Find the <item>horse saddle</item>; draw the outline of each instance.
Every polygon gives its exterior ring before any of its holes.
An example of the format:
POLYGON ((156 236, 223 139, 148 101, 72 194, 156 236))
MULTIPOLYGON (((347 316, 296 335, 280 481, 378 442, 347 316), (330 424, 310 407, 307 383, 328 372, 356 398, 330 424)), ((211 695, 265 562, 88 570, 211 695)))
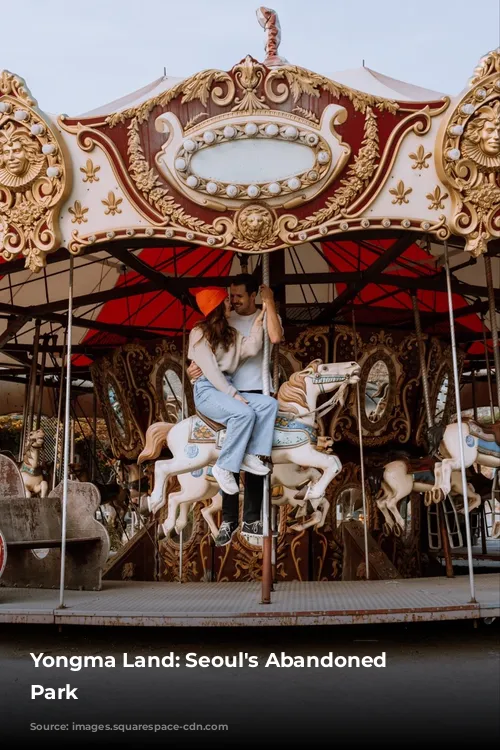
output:
POLYGON ((223 425, 214 421, 197 411, 195 415, 190 418, 190 428, 189 432, 188 443, 216 443, 217 447, 220 448, 225 437, 227 428, 223 425))
MULTIPOLYGON (((273 449, 280 449, 300 446, 311 442, 317 444, 317 430, 309 425, 305 424, 294 418, 278 413, 273 438, 273 449)), ((193 443, 207 442, 216 443, 219 449, 224 441, 226 430, 225 426, 210 419, 196 410, 196 415, 191 418, 191 424, 188 442, 193 443)))
POLYGON ((196 416, 209 426, 212 431, 217 432, 226 429, 225 426, 215 421, 210 419, 196 410, 196 416))
POLYGON ((434 457, 429 456, 421 458, 414 458, 406 457, 405 459, 408 469, 408 473, 413 474, 420 474, 432 472, 434 471, 435 461, 434 457))
POLYGON ((468 422, 469 430, 471 435, 485 441, 495 443, 500 445, 500 422, 497 422, 491 425, 479 425, 474 422, 468 422))

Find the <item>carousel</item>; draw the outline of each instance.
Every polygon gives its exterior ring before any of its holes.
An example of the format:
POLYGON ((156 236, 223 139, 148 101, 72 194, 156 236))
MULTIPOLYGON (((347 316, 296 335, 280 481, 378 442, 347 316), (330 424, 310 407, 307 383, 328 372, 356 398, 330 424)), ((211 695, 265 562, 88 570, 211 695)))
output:
MULTIPOLYGON (((259 8, 256 15, 264 35, 264 60, 244 56, 229 72, 210 68, 184 79, 164 76, 128 96, 79 116, 44 113, 23 79, 5 69, 0 78, 0 622, 114 625, 288 625, 494 618, 500 615, 500 352, 498 336, 500 298, 500 48, 482 57, 461 94, 452 97, 391 78, 366 67, 320 75, 280 56, 281 29, 275 10, 259 8), (222 519, 222 495, 212 470, 224 439, 224 428, 196 412, 187 354, 188 333, 202 317, 193 294, 197 287, 226 287, 242 272, 271 288, 285 335, 272 346, 264 324, 263 394, 276 396, 278 409, 268 481, 263 481, 262 534, 250 539, 239 530, 225 546, 215 545, 222 519)), ((241 472, 240 499, 247 479, 241 472)))

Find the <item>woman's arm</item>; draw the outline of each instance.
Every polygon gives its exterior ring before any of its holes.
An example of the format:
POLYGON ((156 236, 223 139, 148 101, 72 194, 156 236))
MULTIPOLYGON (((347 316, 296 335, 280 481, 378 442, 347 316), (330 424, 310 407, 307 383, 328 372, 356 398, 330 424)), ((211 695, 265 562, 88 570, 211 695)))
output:
POLYGON ((210 346, 202 334, 194 329, 190 335, 188 357, 195 362, 202 371, 204 375, 216 389, 233 397, 237 393, 237 389, 229 383, 220 369, 215 356, 210 346))

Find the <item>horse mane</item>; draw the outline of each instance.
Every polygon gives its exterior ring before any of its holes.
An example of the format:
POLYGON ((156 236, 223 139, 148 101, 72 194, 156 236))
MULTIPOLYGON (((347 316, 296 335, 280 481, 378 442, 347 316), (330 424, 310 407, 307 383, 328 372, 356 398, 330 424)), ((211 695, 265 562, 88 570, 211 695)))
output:
POLYGON ((277 398, 281 410, 299 414, 299 410, 296 408, 295 404, 307 409, 305 378, 312 371, 317 372, 320 361, 315 359, 308 367, 301 371, 293 373, 288 381, 282 384, 279 389, 277 398))

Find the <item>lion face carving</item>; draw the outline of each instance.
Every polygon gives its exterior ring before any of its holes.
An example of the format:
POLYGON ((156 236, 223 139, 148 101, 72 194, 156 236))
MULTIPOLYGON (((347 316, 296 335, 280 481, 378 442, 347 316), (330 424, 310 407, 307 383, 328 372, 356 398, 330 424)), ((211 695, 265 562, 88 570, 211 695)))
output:
POLYGON ((266 206, 254 204, 245 207, 239 211, 236 220, 236 226, 242 238, 254 245, 256 250, 263 245, 273 233, 274 217, 271 211, 266 206))

